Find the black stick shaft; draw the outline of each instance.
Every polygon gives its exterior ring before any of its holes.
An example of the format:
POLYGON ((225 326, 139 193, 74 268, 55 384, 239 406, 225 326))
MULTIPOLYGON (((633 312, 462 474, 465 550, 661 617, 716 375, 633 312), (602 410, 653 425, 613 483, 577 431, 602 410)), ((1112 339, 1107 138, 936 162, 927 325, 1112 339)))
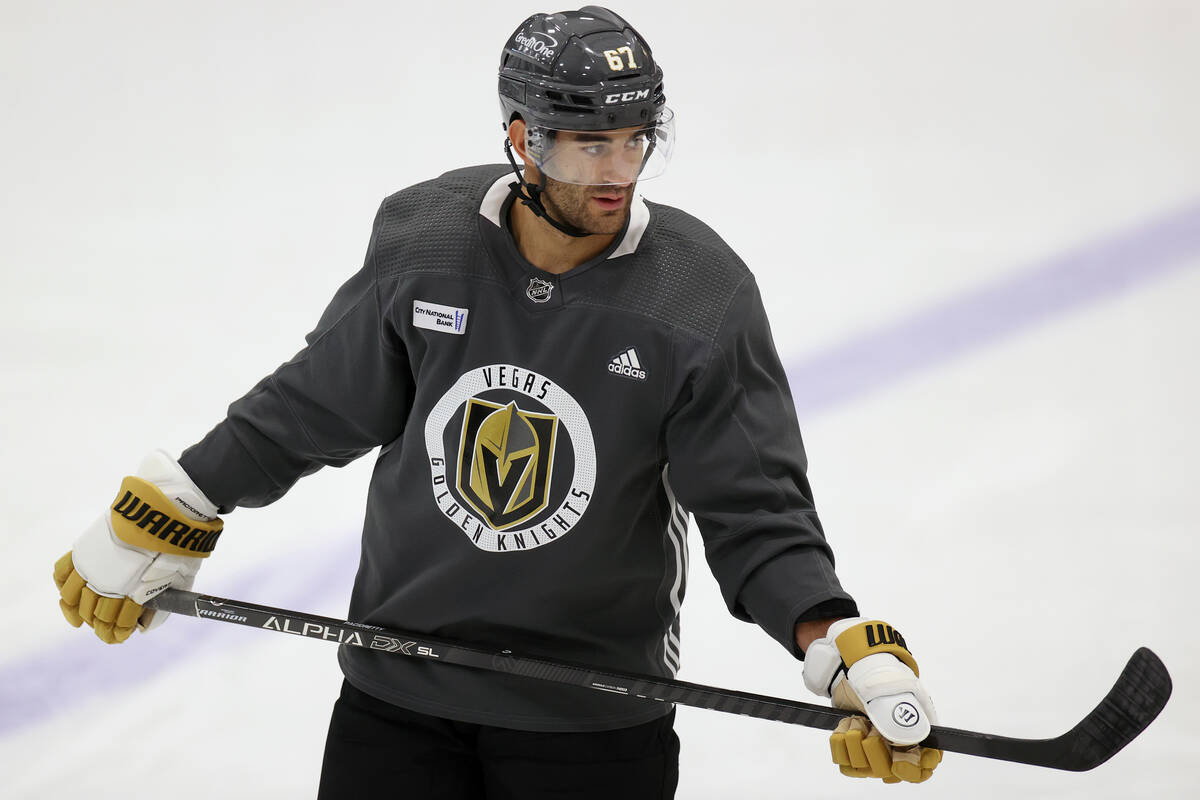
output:
MULTIPOLYGON (((718 688, 661 677, 617 672, 542 658, 519 655, 508 650, 487 649, 452 640, 172 589, 150 600, 146 605, 165 611, 258 628, 433 661, 519 675, 533 679, 563 683, 645 700, 675 703, 832 731, 851 712, 797 701, 718 688)), ((1144 648, 1136 652, 1117 683, 1093 713, 1066 734, 1053 739, 1019 739, 937 726, 922 744, 951 752, 1074 771, 1091 769, 1114 755, 1153 720, 1170 695, 1170 680, 1157 656, 1144 648)))

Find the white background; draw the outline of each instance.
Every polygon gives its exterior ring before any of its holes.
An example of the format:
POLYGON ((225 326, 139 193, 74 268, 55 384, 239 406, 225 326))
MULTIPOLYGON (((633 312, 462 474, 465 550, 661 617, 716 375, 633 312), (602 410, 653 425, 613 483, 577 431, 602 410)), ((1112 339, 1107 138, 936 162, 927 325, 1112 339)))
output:
MULTIPOLYGON (((181 451, 223 416, 225 405, 298 349, 336 287, 359 267, 374 211, 383 195, 456 166, 502 159, 494 74, 503 40, 535 7, 509 3, 4 2, 0 10, 0 379, 3 507, 0 567, 8 620, 0 645, 0 767, 3 797, 312 797, 330 707, 340 682, 333 646, 181 618, 115 649, 65 625, 57 608, 50 568, 150 447, 181 451)), ((715 227, 757 272, 785 365, 804 363, 846 340, 1188 207, 1200 197, 1200 122, 1194 82, 1200 71, 1200 9, 1191 2, 882 2, 626 4, 618 8, 650 40, 663 67, 681 135, 669 174, 642 187, 647 198, 683 207, 715 227)), ((805 411, 805 385, 795 385, 817 498, 843 581, 866 612, 895 622, 914 648, 945 725, 1023 736, 1055 736, 1093 707, 1137 645, 1151 645, 1173 670, 1177 692, 1159 721, 1108 765, 1080 776, 951 755, 929 784, 886 791, 930 798, 1188 797, 1197 747, 1196 494, 1200 248, 1174 271, 1061 313, 832 405, 805 411)), ((371 459, 311 477, 270 509, 237 511, 197 588, 344 616, 371 459)), ((819 731, 681 708, 682 798, 872 797, 881 787, 839 777, 819 731)), ((684 611, 684 679, 805 699, 798 664, 759 631, 726 615, 692 532, 692 586, 684 611)))

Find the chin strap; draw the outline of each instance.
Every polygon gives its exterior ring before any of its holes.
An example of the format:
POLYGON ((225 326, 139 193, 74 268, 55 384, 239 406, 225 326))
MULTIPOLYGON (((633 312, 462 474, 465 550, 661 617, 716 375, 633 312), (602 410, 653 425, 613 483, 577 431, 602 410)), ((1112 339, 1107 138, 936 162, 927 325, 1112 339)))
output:
POLYGON ((512 153, 512 145, 511 140, 505 139, 505 152, 518 181, 509 185, 523 204, 554 228, 571 237, 582 238, 593 234, 569 224, 560 222, 550 216, 542 203, 541 196, 545 189, 543 175, 538 186, 532 185, 525 181, 512 153))

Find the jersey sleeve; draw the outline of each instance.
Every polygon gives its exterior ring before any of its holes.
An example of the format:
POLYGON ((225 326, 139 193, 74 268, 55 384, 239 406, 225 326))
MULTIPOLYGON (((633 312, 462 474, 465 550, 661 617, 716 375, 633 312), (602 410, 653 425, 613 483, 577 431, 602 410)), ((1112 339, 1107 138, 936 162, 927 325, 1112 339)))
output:
POLYGON ((298 479, 327 465, 340 466, 401 435, 413 397, 413 382, 405 348, 384 313, 375 255, 383 211, 374 223, 364 267, 340 288, 306 340, 306 347, 229 406, 227 417, 181 456, 180 464, 224 514, 238 506, 265 506, 282 496, 298 479))
POLYGON ((834 560, 817 515, 806 474, 807 462, 788 382, 777 355, 759 292, 752 278, 747 276, 732 300, 706 361, 695 368, 668 416, 665 433, 671 487, 683 506, 695 516, 705 546, 705 555, 733 616, 755 622, 796 656, 802 657, 794 641, 795 622, 815 618, 814 610, 833 616, 856 616, 855 602, 842 588, 834 571, 834 560))

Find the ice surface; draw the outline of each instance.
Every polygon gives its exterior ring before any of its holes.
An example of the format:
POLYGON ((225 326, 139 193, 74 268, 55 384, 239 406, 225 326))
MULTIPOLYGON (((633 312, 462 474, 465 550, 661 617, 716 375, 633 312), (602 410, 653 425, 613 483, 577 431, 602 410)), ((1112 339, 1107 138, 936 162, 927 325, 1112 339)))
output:
MULTIPOLYGON (((664 63, 681 138, 670 172, 643 188, 650 199, 682 206, 713 225, 757 272, 800 410, 818 502, 845 583, 865 609, 902 627, 946 724, 1019 736, 1056 736, 1093 708, 1137 645, 1152 646, 1176 676, 1176 695, 1160 720, 1109 764, 1081 776, 950 756, 922 797, 1069 798, 1181 797, 1190 792, 1200 647, 1187 632, 1197 603, 1198 301, 1200 297, 1200 115, 1195 102, 1200 10, 1177 2, 758 3, 621 6, 664 63), (1066 262, 1076 264, 1064 289, 1045 277, 1066 262), (1031 295, 993 291, 1029 279, 1031 295), (832 391, 848 371, 854 392, 832 391)), ((0 562, 10 616, 0 653, 0 770, 5 798, 126 797, 133 782, 186 798, 312 796, 338 673, 332 646, 184 619, 113 649, 62 622, 50 579, 51 566, 149 448, 182 449, 221 417, 225 405, 297 349, 335 288, 359 266, 376 203, 393 190, 455 166, 502 159, 493 73, 502 39, 534 9, 473 1, 457 4, 39 3, 7 8, 0 38, 0 328, 4 534, 0 562)), ((237 511, 198 588, 249 600, 344 616, 370 458, 313 476, 270 509, 237 511)), ((681 708, 682 798, 856 797, 881 790, 837 776, 820 732, 681 708)), ((684 679, 805 699, 797 664, 758 630, 729 618, 699 557, 684 611, 684 679)))

